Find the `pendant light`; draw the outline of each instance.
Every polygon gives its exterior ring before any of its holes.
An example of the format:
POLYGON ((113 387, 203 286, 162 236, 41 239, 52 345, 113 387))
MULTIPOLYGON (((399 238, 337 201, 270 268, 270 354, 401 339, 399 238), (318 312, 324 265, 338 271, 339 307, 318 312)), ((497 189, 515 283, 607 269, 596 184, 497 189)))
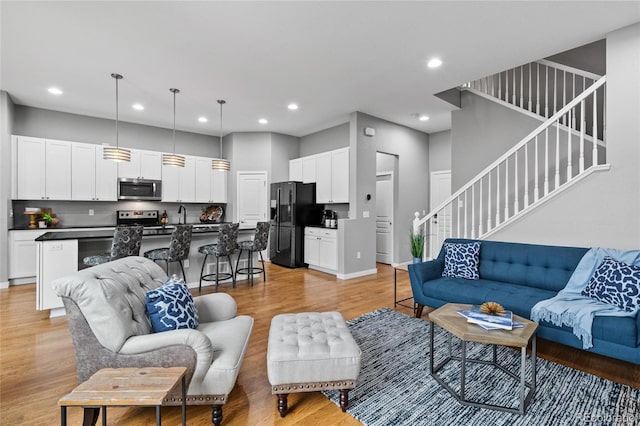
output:
POLYGON ((116 73, 112 73, 111 77, 115 79, 116 85, 116 117, 115 121, 116 125, 116 146, 114 147, 107 146, 103 147, 103 159, 108 160, 112 160, 118 162, 129 162, 131 158, 130 150, 123 148, 119 148, 118 119, 118 105, 119 101, 118 94, 118 81, 124 77, 116 73))
POLYGON ((163 165, 177 167, 185 167, 185 160, 184 156, 176 155, 175 150, 175 132, 176 124, 175 126, 176 118, 176 94, 180 92, 180 90, 175 88, 168 89, 173 93, 173 154, 163 154, 163 165))
POLYGON ((217 102, 220 106, 220 132, 219 136, 220 146, 220 150, 219 154, 220 158, 216 158, 212 160, 212 170, 230 171, 230 162, 223 158, 222 149, 223 134, 222 133, 222 111, 223 105, 227 102, 224 100, 217 100, 217 102))

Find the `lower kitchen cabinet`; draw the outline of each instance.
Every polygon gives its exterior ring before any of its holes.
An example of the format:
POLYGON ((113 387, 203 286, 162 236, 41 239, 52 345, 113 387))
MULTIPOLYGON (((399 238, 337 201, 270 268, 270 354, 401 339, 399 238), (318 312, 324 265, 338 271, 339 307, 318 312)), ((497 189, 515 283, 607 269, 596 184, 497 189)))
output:
POLYGON ((336 274, 338 265, 337 229, 330 229, 314 227, 305 227, 304 261, 309 265, 309 268, 333 274, 336 274))

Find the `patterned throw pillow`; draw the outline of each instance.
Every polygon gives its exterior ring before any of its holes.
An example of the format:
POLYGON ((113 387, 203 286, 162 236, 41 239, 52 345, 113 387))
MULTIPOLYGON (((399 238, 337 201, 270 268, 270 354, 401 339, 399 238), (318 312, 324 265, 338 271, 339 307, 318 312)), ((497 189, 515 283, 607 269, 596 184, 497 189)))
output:
POLYGON ((179 329, 189 328, 193 329, 198 327, 199 323, 199 317, 192 297, 187 287, 182 279, 177 279, 175 276, 166 281, 162 286, 150 291, 146 293, 146 302, 148 315, 152 325, 153 333, 179 329))
POLYGON ((445 267, 442 276, 468 279, 473 280, 479 279, 478 264, 479 266, 479 258, 480 242, 475 242, 471 243, 444 243, 445 253, 445 267))
POLYGON ((590 297, 601 302, 614 305, 627 312, 632 312, 640 309, 640 267, 635 266, 624 263, 607 256, 603 260, 596 270, 583 291, 582 295, 590 297))

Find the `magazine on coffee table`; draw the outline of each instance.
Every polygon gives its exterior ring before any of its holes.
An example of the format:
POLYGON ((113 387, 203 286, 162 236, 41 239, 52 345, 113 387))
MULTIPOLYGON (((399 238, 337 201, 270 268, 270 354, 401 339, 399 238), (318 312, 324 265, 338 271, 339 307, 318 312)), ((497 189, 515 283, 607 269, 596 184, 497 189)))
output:
POLYGON ((466 318, 467 322, 476 324, 488 330, 499 329, 508 330, 512 330, 514 326, 513 317, 513 313, 510 311, 505 311, 503 315, 492 315, 486 314, 480 311, 478 306, 473 306, 471 309, 458 311, 458 314, 466 318))

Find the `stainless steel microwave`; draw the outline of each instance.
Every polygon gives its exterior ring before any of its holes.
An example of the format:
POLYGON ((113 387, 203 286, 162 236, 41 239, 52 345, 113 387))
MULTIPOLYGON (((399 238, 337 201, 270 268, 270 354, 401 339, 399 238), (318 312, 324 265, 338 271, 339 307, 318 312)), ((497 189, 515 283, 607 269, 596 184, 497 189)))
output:
POLYGON ((128 178, 118 178, 118 200, 144 200, 157 201, 161 200, 161 194, 162 182, 158 180, 136 179, 128 178))

